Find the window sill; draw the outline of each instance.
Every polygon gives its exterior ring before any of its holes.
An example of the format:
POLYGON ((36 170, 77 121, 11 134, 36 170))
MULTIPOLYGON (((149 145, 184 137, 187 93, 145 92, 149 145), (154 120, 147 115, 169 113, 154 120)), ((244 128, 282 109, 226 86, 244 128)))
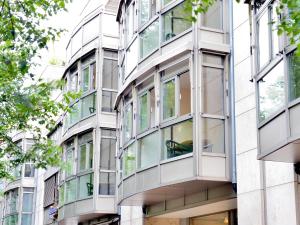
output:
POLYGON ((188 153, 180 156, 178 156, 171 158, 167 159, 163 159, 160 163, 161 164, 165 164, 176 161, 181 160, 187 158, 193 157, 193 153, 188 153))
POLYGON ((180 123, 193 118, 193 117, 192 113, 191 113, 178 117, 173 117, 162 122, 161 121, 160 128, 163 128, 173 125, 180 123))
POLYGON ((171 43, 172 42, 173 42, 178 39, 184 36, 192 31, 192 27, 188 29, 173 37, 168 40, 162 42, 161 47, 163 47, 171 43))
POLYGON ((201 30, 213 32, 223 34, 225 34, 225 31, 222 29, 213 28, 202 26, 200 26, 199 29, 201 30))
POLYGON ((136 170, 136 173, 140 173, 146 170, 148 170, 152 168, 154 168, 158 166, 158 162, 160 161, 157 161, 157 163, 153 164, 140 168, 136 170))
POLYGON ((150 53, 143 57, 144 58, 139 59, 138 64, 140 64, 149 58, 151 57, 149 56, 151 56, 159 50, 159 47, 156 48, 150 52, 150 53))

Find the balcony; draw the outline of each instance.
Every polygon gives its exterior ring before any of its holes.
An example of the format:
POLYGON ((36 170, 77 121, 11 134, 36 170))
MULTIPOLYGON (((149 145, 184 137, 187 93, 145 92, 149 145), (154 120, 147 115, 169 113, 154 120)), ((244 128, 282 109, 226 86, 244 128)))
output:
POLYGON ((265 75, 257 81, 258 99, 259 104, 258 115, 258 128, 259 146, 258 159, 269 161, 274 161, 295 163, 300 161, 300 121, 299 117, 300 109, 299 89, 300 91, 299 80, 299 73, 300 59, 292 52, 287 54, 286 58, 280 59, 274 67, 265 75), (287 66, 288 70, 286 73, 284 67, 287 66))

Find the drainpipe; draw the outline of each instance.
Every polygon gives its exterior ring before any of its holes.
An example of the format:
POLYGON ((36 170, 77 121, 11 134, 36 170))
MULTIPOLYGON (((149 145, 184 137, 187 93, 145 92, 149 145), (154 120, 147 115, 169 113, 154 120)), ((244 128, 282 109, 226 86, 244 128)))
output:
POLYGON ((229 37, 230 43, 230 55, 229 78, 230 108, 230 113, 231 117, 230 121, 231 133, 231 172, 232 182, 233 188, 235 192, 237 191, 237 187, 236 168, 236 133, 235 112, 235 89, 234 68, 234 40, 233 33, 234 35, 233 24, 233 0, 229 0, 229 31, 230 39, 229 37))

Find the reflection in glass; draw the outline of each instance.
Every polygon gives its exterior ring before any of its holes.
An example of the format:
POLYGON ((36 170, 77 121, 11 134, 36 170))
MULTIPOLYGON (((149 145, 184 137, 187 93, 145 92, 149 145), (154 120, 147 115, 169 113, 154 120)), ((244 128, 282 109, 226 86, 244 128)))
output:
POLYGON ((166 41, 172 38, 186 30, 190 28, 191 28, 192 24, 191 20, 189 18, 190 15, 188 13, 185 9, 183 4, 180 4, 163 15, 163 41, 166 41))
POLYGON ((190 90, 191 92, 190 79, 189 72, 185 72, 185 73, 179 76, 180 90, 180 115, 184 115, 190 113, 191 111, 191 97, 190 90))
POLYGON ((148 114, 148 96, 146 92, 145 94, 139 97, 139 131, 144 131, 149 125, 148 126, 149 121, 148 114))
POLYGON ((22 211, 25 212, 32 212, 33 210, 33 193, 23 193, 23 198, 22 211))
POLYGON ((208 67, 204 67, 203 65, 202 72, 201 92, 202 96, 202 112, 207 114, 218 115, 224 115, 224 94, 223 73, 223 69, 208 67))
POLYGON ((99 183, 99 195, 114 195, 115 193, 115 173, 113 172, 100 172, 99 183))
POLYGON ((224 153, 225 151, 225 135, 224 120, 218 119, 203 118, 202 121, 202 142, 203 152, 224 153))
POLYGON ((138 147, 139 157, 138 166, 139 168, 143 168, 151 165, 156 164, 159 158, 159 142, 157 141, 159 138, 159 134, 160 133, 156 132, 141 138, 138 142, 138 147))
POLYGON ((116 92, 108 91, 106 91, 102 90, 102 104, 101 111, 106 112, 114 112, 114 104, 117 94, 116 92))
POLYGON ((68 181, 64 184, 66 184, 66 190, 65 188, 66 194, 66 198, 65 202, 67 203, 73 201, 77 200, 76 199, 76 179, 75 179, 68 181))
POLYGON ((79 177, 79 198, 85 198, 89 196, 93 195, 93 174, 90 174, 86 175, 79 177))
POLYGON ((300 97, 300 56, 297 56, 296 53, 291 53, 293 54, 288 55, 288 67, 289 85, 289 100, 291 101, 300 97))
POLYGON ((126 142, 131 139, 132 135, 132 128, 133 118, 132 105, 131 103, 129 104, 125 107, 124 115, 125 113, 124 118, 124 142, 126 142))
POLYGON ((278 110, 284 105, 284 80, 283 63, 282 61, 274 68, 264 77, 258 82, 259 96, 259 121, 261 122, 268 118, 278 110))
POLYGON ((87 67, 83 70, 82 86, 82 91, 85 92, 89 90, 89 82, 90 78, 89 74, 90 76, 89 66, 87 67))
POLYGON ((157 19, 155 22, 154 22, 148 27, 140 34, 140 57, 141 59, 148 55, 149 54, 158 47, 159 43, 159 23, 157 19))
POLYGON ((189 153, 193 152, 193 124, 192 120, 187 120, 187 121, 176 124, 163 129, 162 134, 163 158, 166 159, 171 158, 189 153))
POLYGON ((201 24, 202 26, 221 30, 223 27, 223 23, 222 25, 223 20, 222 7, 222 0, 217 0, 213 5, 209 7, 206 13, 202 14, 201 15, 201 24))
POLYGON ((95 113, 96 111, 96 93, 94 93, 82 98, 81 107, 82 112, 80 113, 82 114, 81 117, 83 118, 95 113))
POLYGON ((116 60, 112 59, 108 59, 104 58, 103 65, 102 82, 102 86, 103 88, 112 89, 116 90, 118 87, 118 67, 117 58, 116 60))
MULTIPOLYGON (((115 157, 116 143, 116 139, 107 137, 101 137, 100 152, 100 168, 103 169, 110 170, 114 170, 115 168, 116 162, 115 157)), ((104 131, 102 128, 102 136, 104 136, 105 135, 103 131, 104 131)))
POLYGON ((163 84, 163 119, 166 119, 175 116, 175 79, 171 79, 173 80, 168 81, 163 84))
POLYGON ((269 43, 270 39, 269 34, 270 27, 268 10, 266 10, 263 14, 258 23, 258 31, 259 57, 259 67, 261 68, 269 61, 270 57, 270 47, 269 43))
POLYGON ((124 161, 123 166, 124 164, 124 169, 123 174, 124 172, 124 176, 127 176, 134 172, 136 169, 136 156, 135 147, 135 143, 133 144, 131 144, 125 151, 123 159, 124 161))

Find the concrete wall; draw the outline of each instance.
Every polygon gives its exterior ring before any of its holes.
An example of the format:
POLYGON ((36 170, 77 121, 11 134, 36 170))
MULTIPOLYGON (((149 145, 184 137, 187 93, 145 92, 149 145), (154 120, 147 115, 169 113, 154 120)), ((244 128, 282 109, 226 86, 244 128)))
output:
POLYGON ((298 210, 297 200, 298 196, 297 192, 298 184, 294 173, 292 164, 284 163, 257 161, 257 139, 256 118, 255 95, 255 87, 254 83, 250 82, 251 76, 250 37, 250 30, 248 12, 248 5, 234 1, 234 10, 233 14, 234 20, 234 38, 235 42, 234 47, 234 54, 235 60, 234 64, 235 78, 235 89, 236 117, 237 161, 238 202, 238 220, 240 225, 294 225, 299 224, 297 216, 298 210))

